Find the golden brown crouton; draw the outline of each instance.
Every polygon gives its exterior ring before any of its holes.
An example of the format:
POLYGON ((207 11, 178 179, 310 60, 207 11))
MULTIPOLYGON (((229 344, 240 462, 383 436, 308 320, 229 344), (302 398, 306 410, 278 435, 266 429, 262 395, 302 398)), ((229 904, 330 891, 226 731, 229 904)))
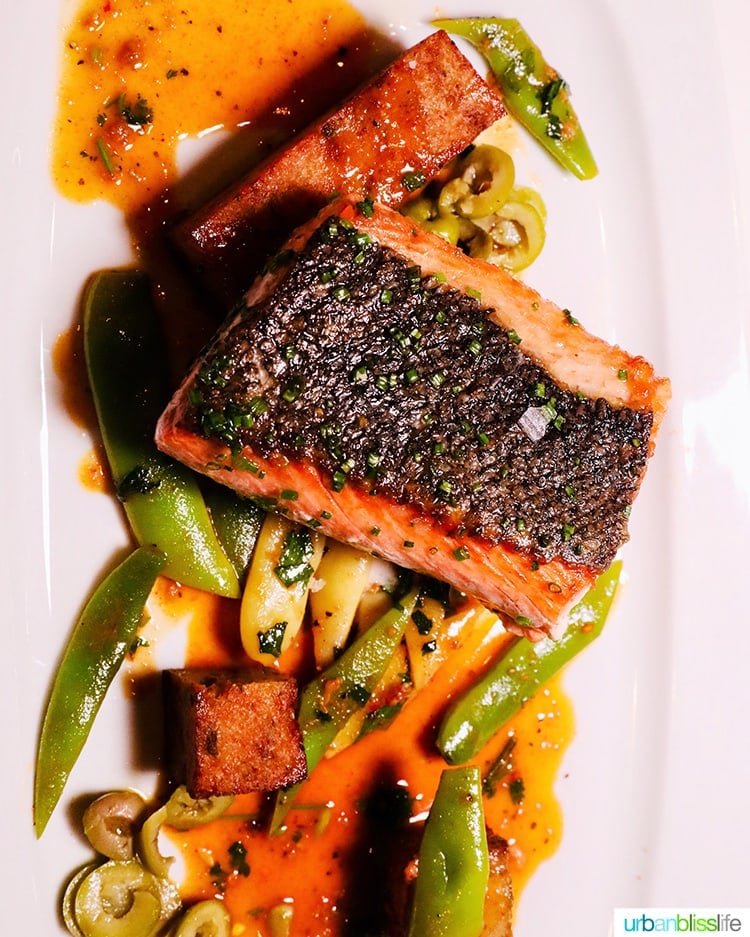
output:
POLYGON ((189 793, 195 798, 273 790, 299 782, 307 776, 306 759, 296 715, 298 688, 294 679, 259 665, 251 665, 240 671, 205 669, 170 670, 165 672, 165 704, 170 776, 176 784, 184 783, 189 793))
POLYGON ((337 109, 325 115, 237 183, 180 224, 174 231, 175 241, 193 268, 201 270, 213 289, 228 302, 236 302, 270 254, 275 252, 292 229, 312 216, 337 192, 355 199, 371 198, 394 207, 410 196, 505 112, 499 98, 444 32, 435 32, 406 52, 337 109))

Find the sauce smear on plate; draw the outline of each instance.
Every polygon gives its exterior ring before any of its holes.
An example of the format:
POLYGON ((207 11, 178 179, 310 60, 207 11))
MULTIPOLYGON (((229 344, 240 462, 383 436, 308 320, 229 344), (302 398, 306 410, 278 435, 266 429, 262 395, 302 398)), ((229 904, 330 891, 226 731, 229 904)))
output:
MULTIPOLYGON (((101 0, 81 6, 66 32, 52 160, 53 175, 61 193, 76 201, 108 200, 124 212, 141 265, 153 276, 177 359, 191 358, 214 325, 159 242, 164 228, 181 210, 214 192, 219 184, 253 163, 344 95, 394 53, 387 40, 370 29, 357 11, 342 0, 261 0, 218 7, 210 0, 177 3, 140 0, 101 0), (203 164, 178 181, 177 150, 179 142, 219 132, 230 131, 203 164)), ((293 908, 293 933, 340 937, 381 900, 370 874, 390 813, 407 799, 412 813, 422 815, 429 809, 444 763, 432 745, 437 724, 449 698, 470 682, 507 638, 477 604, 460 610, 467 623, 466 640, 388 729, 373 732, 355 746, 321 764, 301 794, 302 809, 292 810, 286 831, 270 839, 263 830, 264 806, 257 796, 238 798, 229 818, 174 838, 185 858, 185 898, 222 895, 234 918, 233 935, 267 935, 271 908, 293 908), (484 621, 474 634, 469 626, 484 621)), ((571 706, 556 681, 530 703, 479 757, 484 769, 494 761, 510 737, 515 739, 510 769, 486 800, 486 816, 493 831, 508 839, 515 893, 559 842, 562 817, 552 789, 560 761, 573 730, 571 706)), ((129 674, 132 687, 157 666, 154 646, 172 629, 185 629, 186 666, 243 664, 238 622, 239 604, 164 582, 153 597, 152 620, 143 631, 143 649, 136 653, 129 674)), ((57 348, 56 363, 65 391, 84 380, 72 352, 74 332, 57 348)), ((67 393, 71 416, 92 425, 92 418, 75 394, 67 393)), ((90 488, 102 486, 92 455, 81 470, 90 488)), ((304 666, 305 648, 297 646, 283 663, 294 669, 304 666)))

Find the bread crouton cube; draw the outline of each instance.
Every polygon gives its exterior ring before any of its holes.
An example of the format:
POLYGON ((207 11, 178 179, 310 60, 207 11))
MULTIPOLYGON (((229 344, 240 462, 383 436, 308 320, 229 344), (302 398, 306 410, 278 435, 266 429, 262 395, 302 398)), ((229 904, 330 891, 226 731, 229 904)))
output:
POLYGON ((191 795, 197 798, 273 790, 291 785, 304 779, 307 773, 306 758, 296 714, 298 691, 295 679, 259 665, 252 665, 240 670, 208 669, 175 669, 164 672, 167 750, 170 779, 177 784, 184 784, 191 795))

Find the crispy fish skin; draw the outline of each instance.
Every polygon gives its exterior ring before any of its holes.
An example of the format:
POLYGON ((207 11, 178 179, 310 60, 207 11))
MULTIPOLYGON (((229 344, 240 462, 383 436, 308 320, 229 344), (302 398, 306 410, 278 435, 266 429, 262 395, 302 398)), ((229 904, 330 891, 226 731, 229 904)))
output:
POLYGON ((550 634, 627 537, 625 514, 638 489, 669 394, 668 382, 656 378, 650 365, 590 335, 566 313, 497 268, 476 261, 381 205, 368 216, 341 202, 295 234, 274 271, 259 280, 247 296, 247 305, 197 365, 160 421, 156 441, 166 452, 248 495, 271 499, 280 509, 334 537, 445 580, 508 615, 521 627, 550 634), (540 437, 523 425, 529 410, 542 410, 547 419, 540 437), (434 342, 445 328, 451 340, 444 348, 434 342), (441 313, 453 323, 436 322, 441 313))
POLYGON ((192 267, 201 270, 215 291, 232 304, 248 286, 268 256, 275 251, 293 228, 309 219, 335 194, 348 196, 355 200, 367 197, 395 206, 418 190, 419 173, 426 181, 471 143, 478 134, 505 113, 500 100, 443 31, 435 32, 406 52, 339 107, 323 117, 174 229, 173 239, 192 267), (258 258, 255 270, 248 269, 248 258, 258 258))

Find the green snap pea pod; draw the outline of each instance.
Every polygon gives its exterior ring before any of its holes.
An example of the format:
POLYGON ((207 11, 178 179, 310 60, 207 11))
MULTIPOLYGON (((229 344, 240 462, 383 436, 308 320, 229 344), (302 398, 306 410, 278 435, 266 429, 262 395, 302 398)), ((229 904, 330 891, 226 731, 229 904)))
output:
POLYGON ((467 39, 483 54, 501 88, 508 111, 516 117, 562 166, 581 179, 594 178, 598 170, 577 116, 571 104, 569 90, 563 79, 545 60, 541 51, 516 19, 471 17, 462 19, 442 19, 433 21, 434 26, 467 39))
POLYGON ((426 823, 419 853, 418 875, 416 881, 408 937, 478 937, 483 933, 485 896, 489 879, 489 856, 482 802, 481 774, 476 766, 444 770, 426 823))
POLYGON ((483 747, 538 689, 601 633, 619 581, 621 564, 618 560, 600 577, 582 601, 571 612, 569 626, 559 640, 545 639, 535 643, 519 637, 480 680, 450 706, 439 729, 437 747, 449 764, 461 764, 476 756, 483 747))
POLYGON ((150 548, 140 547, 107 576, 92 595, 75 627, 55 676, 41 732, 37 755, 34 800, 35 833, 41 836, 58 801, 68 777, 82 749, 108 688, 133 642, 147 599, 164 564, 164 555, 150 548))
POLYGON ((98 272, 88 283, 84 298, 84 343, 87 366, 102 436, 116 489, 138 544, 155 546, 167 556, 163 575, 187 585, 233 598, 239 597, 238 579, 215 534, 196 477, 186 468, 158 451, 153 440, 155 425, 168 398, 167 363, 156 314, 151 301, 148 278, 137 271, 111 271, 98 272))
MULTIPOLYGON (((383 615, 356 640, 339 659, 306 686, 301 695, 299 719, 307 761, 308 774, 312 772, 338 733, 355 713, 365 705, 375 690, 404 635, 407 624, 415 606, 418 593, 414 589, 383 615)), ((297 784, 279 794, 271 824, 271 832, 276 833, 282 829, 285 816, 292 805, 302 784, 297 784)))
POLYGON ((256 503, 239 495, 225 486, 208 480, 204 487, 204 496, 216 534, 235 572, 240 583, 244 583, 252 554, 265 516, 265 511, 256 503))

